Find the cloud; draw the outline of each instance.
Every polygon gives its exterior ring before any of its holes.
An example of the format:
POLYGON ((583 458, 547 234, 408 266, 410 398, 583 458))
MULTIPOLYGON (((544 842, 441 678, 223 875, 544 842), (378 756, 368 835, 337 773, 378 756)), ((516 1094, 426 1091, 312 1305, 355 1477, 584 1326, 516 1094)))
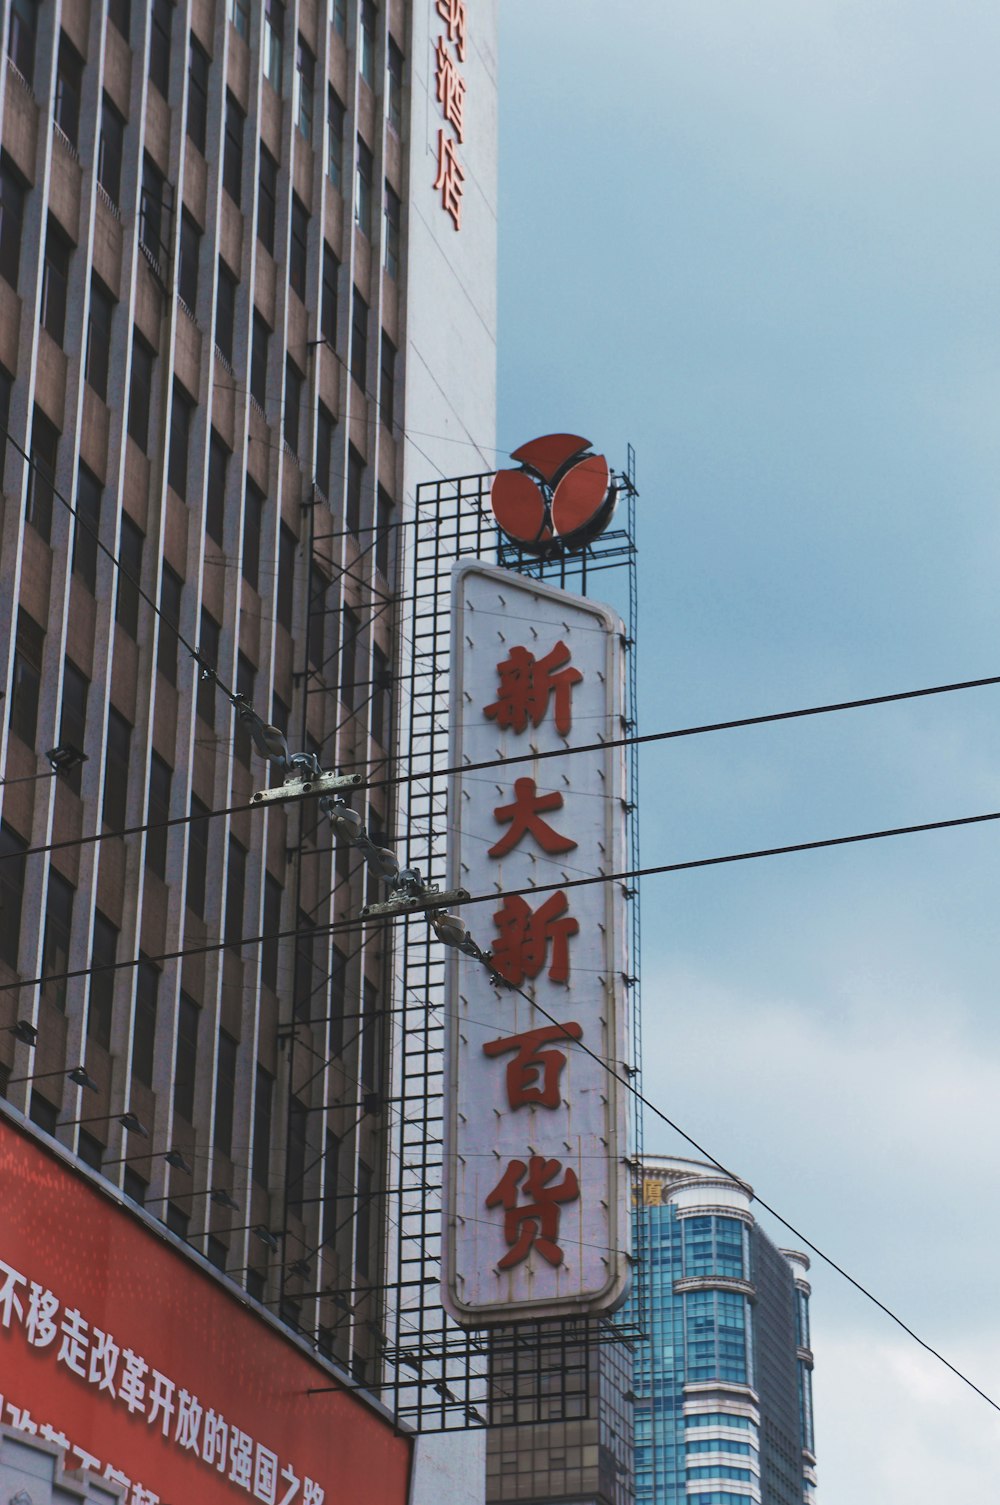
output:
MULTIPOLYGON (((911 976, 903 987, 870 966, 859 943, 836 979, 830 978, 823 1006, 788 997, 763 999, 747 987, 720 984, 700 969, 670 969, 644 978, 644 1093, 732 1170, 748 1178, 760 1195, 934 1345, 947 1330, 976 1330, 984 1292, 997 1293, 995 1247, 1000 1235, 1000 1214, 991 1188, 1000 1148, 996 1095, 1000 1050, 989 1043, 959 997, 944 995, 911 976)), ((872 1335, 884 1332, 886 1321, 830 1269, 816 1262, 817 1309, 871 1322, 872 1335)), ((681 1149, 667 1130, 647 1114, 646 1146, 649 1151, 681 1149)), ((762 1215, 762 1220, 780 1244, 792 1236, 762 1215)))
MULTIPOLYGON (((875 1340, 863 1327, 838 1331, 820 1326, 814 1332, 817 1355, 815 1390, 819 1498, 828 1502, 849 1501, 851 1505, 939 1505, 940 1501, 982 1498, 985 1481, 995 1477, 996 1414, 955 1376, 904 1338, 875 1340)), ((960 1356, 972 1379, 996 1369, 1000 1327, 964 1343, 960 1356)))

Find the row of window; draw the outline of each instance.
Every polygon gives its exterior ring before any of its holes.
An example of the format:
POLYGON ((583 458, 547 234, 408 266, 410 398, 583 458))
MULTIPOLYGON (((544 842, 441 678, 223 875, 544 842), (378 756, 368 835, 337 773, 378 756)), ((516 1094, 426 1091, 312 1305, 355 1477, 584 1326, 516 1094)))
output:
MULTIPOLYGON (((343 1051, 347 958, 335 946, 332 967, 322 975, 330 984, 330 996, 317 1000, 319 967, 305 914, 299 915, 304 937, 295 954, 296 1017, 306 1018, 319 1007, 338 1025, 328 1035, 331 1053, 343 1051)), ((54 977, 42 994, 64 1012, 75 889, 60 873, 49 868, 41 973, 54 977)), ((98 909, 95 913, 90 951, 91 971, 88 1004, 88 1036, 104 1049, 111 1048, 112 1014, 119 931, 98 909)), ((0 958, 16 968, 26 845, 7 823, 0 823, 0 958)), ((131 1073, 142 1084, 152 1087, 160 973, 154 963, 140 954, 136 977, 131 1073)), ((183 991, 179 995, 173 1085, 174 1111, 193 1122, 201 1011, 196 1001, 183 991)), ((223 1029, 218 1036, 214 1131, 215 1147, 231 1156, 238 1042, 223 1029)), ((363 983, 358 1085, 365 1091, 379 1087, 383 1052, 383 1018, 377 987, 366 978, 363 983)), ((267 1186, 273 1078, 258 1062, 251 1167, 253 1180, 267 1186)), ((277 932, 280 928, 281 884, 266 874, 263 925, 269 940, 260 947, 265 984, 277 989, 277 932)), ((289 1183, 289 1206, 302 1205, 302 1172, 289 1183)), ((237 848, 245 866, 246 852, 231 838, 231 870, 237 848)), ((227 930, 236 922, 227 914, 227 930)))

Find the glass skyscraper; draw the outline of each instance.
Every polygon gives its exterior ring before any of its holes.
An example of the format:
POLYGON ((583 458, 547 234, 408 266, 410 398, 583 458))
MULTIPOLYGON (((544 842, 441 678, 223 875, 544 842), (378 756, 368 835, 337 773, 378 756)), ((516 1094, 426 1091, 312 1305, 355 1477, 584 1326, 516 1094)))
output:
POLYGON ((643 1206, 636 1208, 636 1252, 647 1266, 644 1338, 636 1347, 634 1366, 635 1450, 634 1486, 637 1505, 803 1505, 816 1499, 808 1302, 808 1258, 801 1252, 777 1249, 754 1220, 751 1188, 706 1164, 679 1158, 648 1158, 644 1161, 643 1206))

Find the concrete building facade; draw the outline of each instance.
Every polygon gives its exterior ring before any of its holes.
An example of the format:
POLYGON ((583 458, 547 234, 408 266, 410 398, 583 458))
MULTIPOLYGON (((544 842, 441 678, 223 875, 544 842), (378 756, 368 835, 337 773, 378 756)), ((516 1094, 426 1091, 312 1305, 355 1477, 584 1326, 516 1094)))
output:
POLYGON ((324 767, 374 779, 353 804, 381 845, 393 845, 401 810, 391 784, 403 644, 397 607, 414 487, 433 476, 490 468, 495 461, 497 0, 3 0, 0 99, 0 421, 5 432, 0 529, 0 685, 5 695, 0 751, 0 1088, 12 1106, 158 1218, 363 1385, 378 1390, 384 1309, 386 1145, 393 969, 388 935, 349 924, 379 889, 355 851, 336 845, 314 806, 250 811, 249 796, 276 779, 233 712, 232 691, 324 767), (53 776, 47 752, 73 748, 87 759, 53 776))

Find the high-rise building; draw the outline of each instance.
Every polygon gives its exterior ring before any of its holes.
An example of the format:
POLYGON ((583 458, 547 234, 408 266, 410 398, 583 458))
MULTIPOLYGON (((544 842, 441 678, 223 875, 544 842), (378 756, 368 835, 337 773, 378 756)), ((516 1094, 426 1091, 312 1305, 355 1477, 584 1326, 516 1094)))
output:
POLYGON ((336 842, 316 803, 250 810, 250 794, 280 780, 234 712, 234 694, 321 766, 372 779, 353 802, 378 846, 395 846, 398 812, 392 779, 404 643, 396 604, 417 482, 493 466, 495 435, 497 0, 3 0, 0 90, 0 415, 2 451, 0 686, 5 694, 0 754, 0 1090, 14 1108, 185 1241, 365 1386, 378 1388, 382 1345, 392 953, 385 931, 350 924, 381 887, 356 849, 336 842))
POLYGON ((751 1188, 710 1165, 688 1159, 645 1157, 643 1205, 636 1209, 637 1246, 647 1267, 645 1336, 636 1346, 633 1389, 635 1396, 635 1488, 637 1505, 802 1505, 815 1499, 815 1454, 812 1417, 808 1258, 798 1251, 777 1249, 753 1217, 751 1188))

